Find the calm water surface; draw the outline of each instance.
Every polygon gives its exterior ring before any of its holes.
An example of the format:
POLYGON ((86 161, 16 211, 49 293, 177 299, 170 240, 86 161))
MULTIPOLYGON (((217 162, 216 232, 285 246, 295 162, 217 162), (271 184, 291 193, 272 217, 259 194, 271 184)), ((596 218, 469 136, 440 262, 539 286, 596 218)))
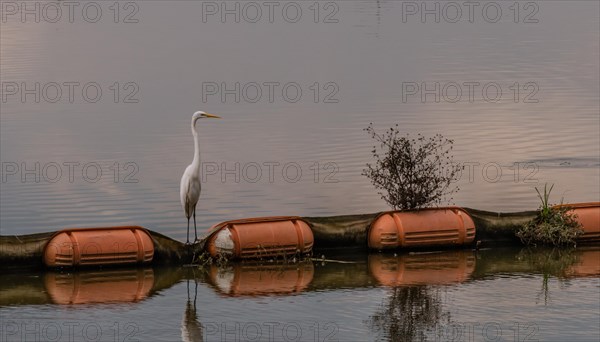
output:
MULTIPOLYGON (((138 1, 133 8, 121 3, 118 15, 110 3, 98 2, 103 13, 97 23, 86 22, 78 9, 71 24, 64 11, 59 23, 21 21, 19 15, 9 15, 0 24, 0 67, 3 93, 0 121, 0 158, 3 164, 0 198, 1 234, 26 234, 69 227, 126 224, 138 224, 185 241, 185 219, 179 203, 179 178, 192 159, 193 145, 188 121, 195 109, 219 114, 225 119, 203 121, 200 134, 205 170, 219 169, 206 175, 198 211, 198 227, 202 232, 219 221, 250 216, 275 215, 322 216, 380 211, 387 207, 360 171, 370 159, 371 140, 362 130, 371 122, 380 130, 397 123, 404 133, 442 134, 455 141, 455 161, 472 165, 473 174, 462 173, 454 204, 496 211, 533 210, 537 205, 534 186, 554 182, 554 201, 600 201, 600 36, 599 3, 595 1, 538 1, 536 14, 523 2, 517 15, 508 3, 499 2, 503 15, 497 23, 488 23, 479 11, 469 23, 466 7, 459 23, 409 16, 404 23, 401 1, 335 1, 332 8, 322 1, 317 15, 312 2, 296 2, 303 12, 296 24, 285 21, 278 6, 271 24, 264 6, 262 19, 255 23, 210 15, 203 23, 203 3, 188 1, 138 1), (403 84, 424 85, 430 89, 440 86, 439 103, 433 94, 403 96, 403 84), (38 82, 40 99, 6 88, 7 84, 34 89, 38 82), (284 99, 280 89, 292 83, 302 89, 301 99, 292 103, 293 87, 284 99), (95 87, 83 98, 81 88, 92 82, 102 90, 102 96, 92 104, 95 87), (493 89, 481 95, 484 84, 498 84, 503 94, 496 103, 493 89), (65 82, 79 82, 71 104, 65 82), (240 83, 239 101, 220 90, 233 88, 240 83), (279 82, 271 102, 265 82, 279 82), (479 82, 470 102, 465 82, 479 82), (61 85, 62 97, 54 104, 54 83, 61 85), (461 86, 462 98, 455 103, 453 83, 461 86), (255 84, 261 85, 262 97, 254 103, 255 84), (220 88, 215 96, 209 92, 215 84, 220 88)), ((250 277, 250 284, 223 291, 224 283, 246 280, 244 270, 195 274, 198 283, 196 319, 186 319, 187 281, 195 278, 188 270, 152 270, 149 297, 134 304, 88 304, 57 306, 47 287, 50 278, 70 286, 87 280, 34 275, 14 280, 33 284, 14 300, 1 309, 2 317, 28 320, 100 322, 106 330, 112 322, 132 322, 140 339, 180 339, 182 325, 204 323, 203 334, 212 338, 214 324, 257 321, 265 332, 264 322, 300 323, 303 340, 325 339, 334 327, 338 340, 364 340, 396 336, 435 339, 435 334, 418 335, 457 322, 501 323, 503 340, 514 340, 514 323, 533 324, 518 331, 523 341, 534 328, 539 340, 598 340, 598 277, 560 276, 531 266, 516 252, 498 260, 492 251, 485 256, 462 255, 461 274, 451 281, 424 277, 416 287, 376 280, 369 256, 356 265, 311 265, 304 271, 283 269, 282 278, 293 282, 284 291, 268 287, 282 285, 271 270, 265 271, 266 284, 250 277), (244 296, 245 286, 271 295, 244 296), (518 272, 502 268, 523 265, 518 272)), ((130 326, 119 326, 119 340, 126 339, 130 326)), ((491 326, 488 339, 495 340, 491 326)), ((126 279, 139 280, 139 273, 126 279)))
POLYGON ((69 273, 8 274, 0 287, 0 311, 3 316, 3 341, 20 340, 28 334, 31 341, 38 334, 42 340, 96 339, 104 341, 162 340, 225 341, 253 340, 330 341, 407 340, 456 341, 597 341, 599 337, 599 248, 573 251, 542 250, 538 251, 509 249, 398 255, 373 254, 335 257, 352 263, 303 262, 295 264, 237 264, 199 268, 141 269, 123 269, 69 273))

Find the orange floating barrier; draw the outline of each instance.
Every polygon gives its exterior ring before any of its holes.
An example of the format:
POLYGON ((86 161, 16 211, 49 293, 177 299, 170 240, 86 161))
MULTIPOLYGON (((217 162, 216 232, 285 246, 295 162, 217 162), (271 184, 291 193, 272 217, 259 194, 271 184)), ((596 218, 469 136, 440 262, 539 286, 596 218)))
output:
POLYGON ((464 245, 472 243, 475 237, 475 224, 467 212, 457 207, 446 207, 444 208, 430 208, 413 211, 396 211, 381 213, 371 224, 369 228, 368 244, 370 248, 381 250, 388 249, 439 246, 453 246, 464 245))
POLYGON ((369 255, 369 271, 379 283, 385 286, 405 286, 429 284, 441 285, 464 282, 468 279, 475 269, 475 257, 473 253, 459 252, 448 252, 444 253, 437 253, 393 256, 388 254, 373 254, 369 255))
POLYGON ((269 257, 285 257, 298 254, 303 255, 311 253, 314 241, 312 231, 307 223, 298 217, 262 217, 228 221, 219 224, 214 227, 208 242, 208 250, 211 256, 215 257, 220 256, 236 259, 247 259, 269 257))
POLYGON ((275 264, 267 265, 252 265, 235 263, 232 267, 221 268, 215 265, 211 265, 209 276, 209 282, 223 294, 229 296, 253 296, 287 294, 303 292, 313 279, 314 273, 314 267, 312 263, 305 263, 286 265, 279 265, 275 264))
POLYGON ((90 228, 78 228, 59 231, 53 236, 44 249, 44 264, 50 267, 96 266, 150 263, 154 254, 154 247, 152 239, 145 229, 137 226, 124 226, 122 227, 90 228))
POLYGON ((146 298, 149 294, 154 284, 154 274, 152 269, 135 269, 133 270, 115 270, 105 271, 66 273, 68 274, 50 272, 45 275, 45 287, 53 303, 66 305, 77 304, 100 303, 133 302, 137 302, 146 298))
POLYGON ((600 202, 589 202, 585 203, 564 204, 561 206, 566 206, 573 209, 568 212, 572 212, 577 215, 577 220, 582 226, 584 234, 578 238, 578 242, 589 243, 600 242, 600 202))

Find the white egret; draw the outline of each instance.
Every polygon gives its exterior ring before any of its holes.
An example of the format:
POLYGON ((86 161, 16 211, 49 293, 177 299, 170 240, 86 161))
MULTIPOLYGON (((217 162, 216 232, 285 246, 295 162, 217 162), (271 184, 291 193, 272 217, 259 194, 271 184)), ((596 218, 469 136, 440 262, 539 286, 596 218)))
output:
POLYGON ((200 148, 196 123, 200 118, 220 118, 219 116, 206 113, 202 111, 197 111, 192 115, 191 127, 194 140, 194 155, 192 163, 186 168, 181 179, 180 188, 180 200, 187 218, 187 243, 189 243, 189 224, 190 218, 193 214, 194 221, 195 239, 197 241, 196 218, 195 220, 196 206, 201 193, 200 170, 201 166, 200 157, 200 148))

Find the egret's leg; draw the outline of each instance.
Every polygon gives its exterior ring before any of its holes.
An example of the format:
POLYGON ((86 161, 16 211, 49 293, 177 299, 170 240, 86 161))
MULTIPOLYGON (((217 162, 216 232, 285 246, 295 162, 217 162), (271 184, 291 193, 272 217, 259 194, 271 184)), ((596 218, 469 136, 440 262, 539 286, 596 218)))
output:
POLYGON ((188 216, 187 223, 187 242, 185 243, 189 244, 189 218, 188 216))
POLYGON ((195 237, 195 241, 199 240, 198 239, 197 237, 196 224, 196 218, 195 216, 196 212, 195 214, 196 209, 194 207, 193 215, 194 223, 195 237))

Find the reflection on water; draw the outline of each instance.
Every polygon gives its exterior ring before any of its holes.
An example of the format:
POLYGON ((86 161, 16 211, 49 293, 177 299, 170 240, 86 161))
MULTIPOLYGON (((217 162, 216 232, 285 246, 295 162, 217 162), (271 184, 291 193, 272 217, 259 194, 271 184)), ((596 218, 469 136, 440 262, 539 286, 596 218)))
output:
POLYGON ((2 297, 1 306, 50 303, 64 305, 129 302, 133 303, 144 300, 181 281, 192 279, 196 288, 199 282, 210 287, 217 294, 228 297, 254 297, 280 295, 291 295, 308 292, 349 288, 365 288, 381 286, 390 288, 452 285, 486 279, 505 274, 543 275, 565 280, 575 278, 595 277, 600 275, 600 247, 589 247, 582 249, 565 250, 553 249, 502 249, 500 254, 498 250, 426 252, 395 255, 378 253, 355 256, 341 263, 304 260, 296 263, 259 262, 244 262, 219 265, 214 264, 200 267, 168 268, 119 268, 103 270, 83 270, 68 272, 48 271, 41 273, 7 273, 0 287, 2 297))
POLYGON ((123 302, 136 302, 145 299, 148 295, 154 284, 154 272, 150 269, 135 269, 133 270, 104 270, 88 272, 77 272, 65 274, 50 272, 44 274, 44 285, 52 302, 56 304, 83 304, 100 303, 123 302))
POLYGON ((271 265, 259 264, 257 265, 238 263, 228 266, 220 267, 215 265, 211 265, 208 271, 208 276, 207 283, 213 286, 222 294, 229 296, 242 296, 246 295, 250 296, 288 294, 303 292, 313 279, 314 275, 314 267, 312 262, 301 262, 297 264, 271 265))
POLYGON ((524 250, 519 253, 520 257, 528 262, 532 269, 542 274, 543 278, 540 290, 536 299, 540 303, 543 298, 543 303, 547 304, 550 297, 549 280, 552 275, 559 277, 564 281, 564 279, 579 277, 592 277, 600 275, 600 250, 591 250, 582 254, 572 250, 553 249, 545 253, 539 253, 529 250, 524 250))
POLYGON ((392 257, 382 254, 369 255, 369 267, 372 273, 381 284, 387 286, 435 285, 449 284, 462 282, 467 280, 475 268, 475 255, 471 253, 461 252, 453 253, 422 253, 392 257))
POLYGON ((600 250, 596 249, 589 249, 582 253, 573 249, 553 249, 549 250, 545 253, 541 253, 527 249, 523 249, 517 256, 521 259, 526 260, 533 270, 542 274, 552 276, 563 278, 596 276, 600 273, 600 250))
MULTIPOLYGON (((253 303, 267 305, 256 312, 258 322, 291 317, 309 317, 324 322, 332 318, 326 309, 322 312, 302 303, 314 299, 331 308, 358 313, 357 322, 361 328, 351 333, 400 341, 433 339, 438 327, 461 323, 461 314, 453 306, 461 306, 463 302, 453 303, 447 292, 468 290, 474 286, 495 286, 498 296, 512 296, 515 291, 530 293, 520 301, 532 301, 534 306, 553 307, 555 297, 563 307, 562 293, 578 283, 590 278, 597 282, 591 288, 582 283, 584 291, 598 291, 600 271, 600 247, 575 250, 551 250, 511 249, 402 254, 398 255, 377 253, 351 256, 331 256, 345 263, 303 261, 295 264, 259 263, 235 263, 221 266, 213 265, 202 267, 87 270, 72 272, 14 273, 4 275, 0 288, 0 312, 3 316, 15 308, 32 317, 44 316, 44 306, 84 307, 89 315, 125 305, 140 315, 151 314, 159 322, 179 316, 180 337, 185 341, 202 341, 215 334, 220 334, 218 320, 255 322, 252 317, 230 319, 244 306, 253 303), (375 304, 357 311, 352 304, 359 292, 375 304), (502 286, 505 281, 525 281, 520 285, 502 286), (292 316, 286 303, 296 303, 292 316), (333 302, 327 298, 338 294, 342 296, 333 302), (556 281, 562 284, 559 290, 552 284, 556 281), (170 304, 166 306, 161 298, 165 298, 170 304), (531 287, 539 292, 528 292, 531 287), (488 284, 499 281, 498 286, 488 284)), ((476 307, 480 314, 493 321, 495 308, 490 304, 476 307)), ((567 314, 580 315, 583 324, 591 324, 586 317, 584 306, 567 314)), ((153 335, 153 339, 169 340, 173 333, 169 327, 169 333, 153 335)), ((153 331, 149 323, 139 322, 141 332, 153 331)), ((599 304, 592 297, 591 310, 599 304)))
POLYGON ((197 296, 198 284, 195 278, 193 280, 193 299, 191 299, 190 292, 190 281, 188 278, 186 281, 187 293, 187 299, 184 313, 183 318, 181 325, 181 333, 182 341, 203 341, 203 331, 202 324, 199 322, 197 312, 197 296))
POLYGON ((394 341, 421 341, 426 339, 426 332, 433 328, 443 320, 450 321, 450 313, 443 307, 440 289, 431 288, 423 285, 408 287, 397 287, 392 289, 391 293, 384 304, 372 315, 368 321, 369 328, 373 330, 373 332, 387 337, 394 341))

